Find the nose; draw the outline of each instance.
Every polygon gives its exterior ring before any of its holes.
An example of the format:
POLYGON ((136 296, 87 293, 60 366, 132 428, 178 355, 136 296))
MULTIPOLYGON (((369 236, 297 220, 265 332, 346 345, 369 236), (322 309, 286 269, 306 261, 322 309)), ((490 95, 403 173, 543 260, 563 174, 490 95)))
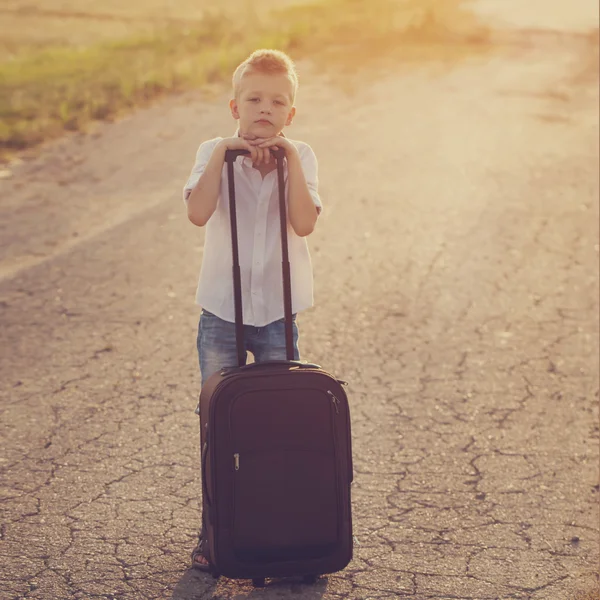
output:
POLYGON ((261 106, 261 113, 266 114, 270 114, 271 112, 271 107, 269 103, 263 103, 261 106))

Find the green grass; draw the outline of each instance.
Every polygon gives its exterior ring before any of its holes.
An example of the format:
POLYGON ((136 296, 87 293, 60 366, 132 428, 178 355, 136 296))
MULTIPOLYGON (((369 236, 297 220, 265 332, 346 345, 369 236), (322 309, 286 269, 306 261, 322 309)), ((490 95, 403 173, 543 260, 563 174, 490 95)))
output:
POLYGON ((273 47, 287 51, 295 58, 311 56, 334 65, 343 62, 355 68, 369 57, 396 56, 412 47, 432 48, 439 44, 461 46, 484 42, 488 33, 462 6, 458 0, 326 0, 279 11, 262 18, 246 14, 238 19, 220 14, 213 14, 191 28, 171 26, 161 31, 115 42, 106 42, 79 49, 66 47, 43 50, 0 64, 0 157, 35 146, 68 130, 83 130, 90 121, 111 119, 135 107, 142 106, 166 93, 175 93, 199 87, 207 83, 228 81, 235 66, 257 47, 273 47))

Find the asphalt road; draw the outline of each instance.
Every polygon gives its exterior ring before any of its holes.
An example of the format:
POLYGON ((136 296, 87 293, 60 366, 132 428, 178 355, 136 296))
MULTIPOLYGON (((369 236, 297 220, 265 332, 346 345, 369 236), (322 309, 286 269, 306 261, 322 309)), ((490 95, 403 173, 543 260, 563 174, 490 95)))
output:
POLYGON ((274 581, 264 590, 253 590, 248 582, 216 581, 187 569, 198 523, 200 489, 196 403, 198 380, 195 338, 198 310, 193 301, 204 233, 187 222, 179 195, 199 140, 233 130, 223 94, 210 98, 196 94, 169 101, 89 135, 76 135, 46 148, 39 157, 12 167, 12 176, 1 181, 0 373, 2 457, 1 599, 258 599, 571 600, 596 588, 599 553, 598 302, 598 128, 597 37, 575 31, 514 33, 509 44, 485 56, 475 52, 450 65, 373 64, 342 79, 305 66, 297 121, 288 135, 310 142, 319 158, 324 212, 310 242, 315 271, 316 307, 300 316, 301 354, 350 382, 355 474, 353 501, 357 545, 351 566, 308 587, 294 581, 274 581))

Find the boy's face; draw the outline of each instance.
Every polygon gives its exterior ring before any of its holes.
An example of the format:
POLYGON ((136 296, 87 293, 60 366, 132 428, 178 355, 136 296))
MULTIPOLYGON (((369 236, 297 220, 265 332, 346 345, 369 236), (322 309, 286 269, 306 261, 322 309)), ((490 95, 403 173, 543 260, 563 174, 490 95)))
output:
POLYGON ((290 124, 295 114, 295 108, 292 101, 293 91, 292 83, 285 74, 274 74, 250 73, 242 79, 237 96, 230 101, 232 116, 239 121, 240 135, 254 135, 261 138, 268 138, 276 136, 282 131, 283 127, 290 124))

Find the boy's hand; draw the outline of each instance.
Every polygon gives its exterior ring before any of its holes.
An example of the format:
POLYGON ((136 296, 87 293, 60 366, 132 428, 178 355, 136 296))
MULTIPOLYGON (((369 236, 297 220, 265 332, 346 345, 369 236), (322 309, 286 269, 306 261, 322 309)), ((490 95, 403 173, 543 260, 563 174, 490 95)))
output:
POLYGON ((227 150, 247 150, 250 152, 250 156, 254 164, 262 158, 263 150, 259 150, 255 145, 252 145, 250 141, 243 137, 237 137, 225 138, 219 143, 227 150))
MULTIPOLYGON (((271 153, 269 147, 263 147, 262 144, 270 138, 264 138, 258 137, 252 134, 242 134, 241 137, 250 144, 250 145, 256 152, 256 159, 253 158, 253 163, 255 167, 263 163, 268 164, 271 160, 271 153)), ((277 137, 273 139, 281 139, 283 138, 277 137)))
POLYGON ((254 136, 243 136, 248 143, 258 151, 258 157, 255 166, 262 162, 269 163, 271 159, 271 149, 282 148, 288 157, 293 152, 297 152, 296 148, 287 138, 280 136, 274 136, 270 138, 261 138, 254 136))
POLYGON ((254 141, 250 141, 251 144, 256 144, 256 148, 263 150, 266 154, 270 156, 270 148, 276 149, 279 148, 283 149, 287 156, 289 157, 290 153, 297 151, 295 146, 286 138, 279 136, 273 136, 275 137, 264 139, 258 139, 254 141))

